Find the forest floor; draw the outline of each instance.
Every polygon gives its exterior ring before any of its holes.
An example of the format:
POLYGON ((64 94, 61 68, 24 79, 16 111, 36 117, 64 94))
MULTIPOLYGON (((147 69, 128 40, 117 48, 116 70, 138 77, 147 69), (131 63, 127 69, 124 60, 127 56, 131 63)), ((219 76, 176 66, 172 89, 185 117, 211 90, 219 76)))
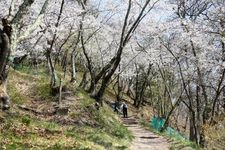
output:
POLYGON ((122 118, 124 125, 133 133, 134 139, 131 145, 130 149, 133 150, 169 150, 170 145, 167 139, 161 136, 154 134, 156 133, 150 132, 151 131, 144 129, 139 123, 138 125, 138 120, 133 116, 132 116, 128 118, 122 118))

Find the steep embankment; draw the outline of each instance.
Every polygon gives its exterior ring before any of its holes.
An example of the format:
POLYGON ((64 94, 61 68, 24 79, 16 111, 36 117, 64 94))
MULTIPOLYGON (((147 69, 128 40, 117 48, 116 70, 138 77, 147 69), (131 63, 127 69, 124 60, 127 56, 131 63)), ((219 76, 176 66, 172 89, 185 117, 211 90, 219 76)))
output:
POLYGON ((9 81, 9 93, 11 97, 12 107, 9 112, 4 112, 0 111, 0 149, 48 149, 94 149, 100 150, 103 149, 127 149, 132 137, 130 132, 121 124, 120 120, 107 105, 99 109, 95 104, 95 100, 91 99, 85 92, 78 88, 74 88, 78 85, 69 85, 65 91, 64 90, 62 104, 58 106, 58 97, 53 97, 50 95, 49 82, 48 77, 45 70, 40 69, 40 72, 28 72, 28 70, 17 71, 13 70, 10 72, 9 81))

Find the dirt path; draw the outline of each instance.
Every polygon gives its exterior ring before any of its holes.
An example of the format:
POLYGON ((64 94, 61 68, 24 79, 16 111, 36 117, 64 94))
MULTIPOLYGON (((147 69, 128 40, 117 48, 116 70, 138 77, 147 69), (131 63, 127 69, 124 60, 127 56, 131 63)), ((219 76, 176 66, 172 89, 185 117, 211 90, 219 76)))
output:
POLYGON ((134 139, 130 148, 132 150, 169 150, 169 144, 167 141, 167 139, 153 133, 141 127, 138 123, 135 118, 131 117, 129 118, 127 118, 123 119, 124 125, 128 127, 129 130, 133 132, 134 138, 134 139))

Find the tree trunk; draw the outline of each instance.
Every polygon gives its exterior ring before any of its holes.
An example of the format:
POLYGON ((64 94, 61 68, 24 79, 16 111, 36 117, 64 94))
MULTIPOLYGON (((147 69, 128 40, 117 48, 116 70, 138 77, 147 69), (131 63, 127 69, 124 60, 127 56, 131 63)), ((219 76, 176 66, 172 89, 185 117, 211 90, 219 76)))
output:
POLYGON ((58 104, 61 105, 62 103, 62 85, 63 87, 62 82, 62 78, 60 78, 59 92, 59 99, 58 104))
POLYGON ((50 50, 47 50, 46 56, 48 61, 49 71, 51 76, 51 80, 50 84, 51 88, 52 88, 56 87, 57 83, 57 79, 55 69, 53 65, 52 59, 51 58, 51 54, 50 50))
POLYGON ((85 71, 83 75, 82 80, 79 86, 80 87, 84 89, 86 88, 88 81, 87 77, 88 71, 85 71))
POLYGON ((76 69, 75 66, 76 68, 75 63, 76 56, 78 55, 78 51, 76 55, 76 53, 78 45, 80 41, 80 37, 82 29, 82 22, 80 22, 79 27, 78 34, 76 39, 75 46, 72 52, 71 57, 71 70, 72 68, 71 81, 72 83, 76 81, 76 69))
MULTIPOLYGON (((53 94, 52 92, 53 95, 58 94, 53 92, 53 90, 54 92, 56 88, 57 90, 57 86, 59 87, 59 84, 58 86, 57 83, 57 77, 54 66, 51 56, 51 55, 53 48, 55 42, 57 37, 57 30, 55 30, 54 33, 53 37, 50 43, 50 48, 47 49, 46 56, 50 66, 51 80, 50 86, 51 86, 53 94)), ((66 1, 62 0, 59 14, 57 20, 55 27, 58 28, 61 17, 63 11, 64 3, 66 1)))
POLYGON ((193 108, 193 103, 191 99, 189 101, 189 108, 190 106, 189 111, 189 117, 190 115, 189 119, 190 119, 189 121, 190 125, 189 136, 189 140, 194 142, 197 143, 198 143, 198 138, 197 131, 198 133, 197 129, 198 130, 196 126, 196 118, 195 111, 191 108, 193 108))
POLYGON ((3 103, 3 110, 9 109, 10 107, 9 101, 9 97, 7 93, 7 78, 9 69, 7 65, 9 56, 10 56, 10 36, 9 34, 8 36, 3 27, 3 32, 0 28, 0 101, 4 102, 3 103))
POLYGON ((104 78, 103 78, 101 86, 99 90, 96 94, 93 95, 93 98, 97 100, 100 104, 102 106, 103 105, 102 98, 108 83, 111 77, 112 76, 104 76, 104 78))
POLYGON ((135 97, 133 105, 136 106, 137 106, 138 102, 139 94, 138 86, 139 82, 139 70, 136 63, 135 62, 136 70, 136 77, 135 90, 135 97))
POLYGON ((153 64, 149 64, 146 76, 145 75, 144 81, 142 85, 139 97, 139 102, 138 100, 137 108, 139 108, 143 101, 146 88, 147 88, 148 79, 149 77, 152 65, 153 64))
POLYGON ((169 124, 169 120, 172 114, 176 108, 180 103, 182 99, 182 95, 183 91, 180 96, 176 102, 172 107, 170 111, 169 111, 167 116, 166 117, 165 122, 162 129, 161 128, 161 132, 162 132, 167 128, 169 124))
MULTIPOLYGON (((123 94, 122 95, 123 91, 123 85, 122 81, 120 77, 120 74, 117 75, 117 80, 114 85, 113 88, 113 89, 115 93, 117 102, 120 102, 122 98, 123 94), (117 89, 116 87, 117 84, 117 89)), ((119 67, 119 73, 120 71, 120 65, 119 67)))
POLYGON ((71 55, 71 67, 72 71, 71 76, 71 81, 69 82, 74 83, 76 80, 76 70, 75 61, 76 57, 75 52, 74 50, 71 55))
POLYGON ((189 116, 190 114, 189 121, 189 125, 190 123, 189 128, 189 140, 191 141, 195 141, 195 135, 194 124, 193 119, 194 119, 192 115, 192 113, 190 110, 189 114, 190 112, 189 116))

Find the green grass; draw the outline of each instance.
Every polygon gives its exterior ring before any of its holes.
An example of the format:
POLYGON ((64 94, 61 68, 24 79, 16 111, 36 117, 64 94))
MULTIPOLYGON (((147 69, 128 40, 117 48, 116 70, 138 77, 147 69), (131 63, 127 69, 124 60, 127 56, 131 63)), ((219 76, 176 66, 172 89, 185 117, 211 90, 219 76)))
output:
POLYGON ((121 124, 118 121, 115 117, 111 108, 105 106, 98 111, 100 112, 94 113, 95 117, 96 120, 101 123, 100 125, 101 127, 105 127, 105 132, 107 132, 112 135, 115 136, 120 139, 127 139, 131 140, 132 139, 132 135, 130 131, 121 124))
POLYGON ((15 106, 24 104, 28 106, 32 105, 32 98, 35 98, 35 101, 40 101, 41 104, 50 103, 55 99, 50 94, 50 89, 48 76, 41 74, 40 75, 36 74, 35 76, 27 70, 11 71, 9 81, 9 94, 11 98, 13 106, 10 113, 0 112, 0 149, 14 150, 15 149, 21 150, 28 149, 35 149, 39 150, 46 149, 59 150, 64 149, 87 150, 94 150, 114 149, 123 150, 128 148, 132 138, 132 134, 121 124, 117 115, 115 115, 111 108, 105 104, 98 111, 95 106, 96 101, 89 96, 84 90, 72 86, 68 86, 75 94, 76 99, 74 102, 74 106, 71 106, 71 111, 68 117, 72 119, 85 120, 89 123, 88 124, 84 123, 83 125, 79 124, 62 124, 55 121, 54 120, 48 121, 48 116, 38 116, 28 111, 24 111, 15 106), (28 95, 24 94, 26 90, 29 91, 28 95))
MULTIPOLYGON (((20 112, 16 112, 10 116, 4 115, 5 119, 5 123, 0 124, 0 132, 1 130, 0 139, 0 147, 5 148, 10 150, 19 149, 32 149, 30 148, 39 149, 52 149, 56 150, 61 149, 100 149, 98 150, 105 149, 116 149, 120 147, 120 149, 125 149, 128 147, 130 140, 123 137, 117 135, 110 131, 106 132, 108 130, 99 126, 94 127, 86 125, 81 126, 77 125, 63 125, 53 122, 43 121, 28 115, 24 115, 19 113, 20 112)), ((123 131, 123 134, 128 134, 122 130, 116 128, 112 130, 119 132, 123 131)), ((118 122, 113 123, 117 124, 118 122)))
POLYGON ((48 75, 47 71, 48 72, 46 68, 40 67, 42 68, 36 68, 26 65, 18 65, 18 66, 14 68, 16 70, 22 73, 24 73, 30 75, 45 77, 49 76, 48 75))
POLYGON ((88 139, 94 142, 104 146, 105 149, 109 149, 111 147, 116 147, 119 149, 126 149, 129 143, 132 139, 133 138, 131 132, 119 122, 119 118, 115 115, 113 111, 108 105, 104 104, 104 106, 99 109, 100 110, 95 109, 94 105, 96 101, 93 99, 88 95, 82 89, 78 89, 77 94, 80 99, 80 108, 85 109, 85 108, 91 111, 92 119, 96 121, 97 124, 95 128, 98 130, 90 131, 90 130, 88 139), (120 142, 124 143, 123 145, 119 144, 120 142))
POLYGON ((14 84, 9 84, 9 88, 8 89, 10 90, 8 90, 10 97, 11 102, 19 104, 23 104, 25 102, 26 98, 26 97, 19 92, 15 87, 15 86, 12 85, 14 84))
POLYGON ((37 83, 36 88, 36 96, 38 96, 40 100, 48 100, 50 101, 54 99, 54 97, 52 97, 51 92, 51 88, 49 84, 49 81, 48 81, 44 79, 43 79, 37 83))

